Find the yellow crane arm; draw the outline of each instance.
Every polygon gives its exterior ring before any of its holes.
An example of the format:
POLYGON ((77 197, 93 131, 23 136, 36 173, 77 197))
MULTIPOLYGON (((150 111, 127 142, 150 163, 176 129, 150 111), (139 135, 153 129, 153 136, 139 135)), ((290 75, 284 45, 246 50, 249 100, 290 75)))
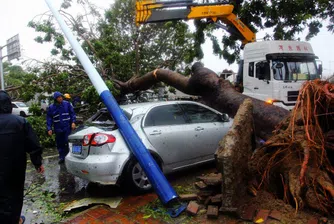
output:
POLYGON ((237 33, 242 41, 243 45, 252 42, 256 42, 256 37, 254 33, 233 13, 234 6, 229 4, 217 3, 199 4, 195 3, 191 0, 176 1, 142 0, 136 0, 136 21, 137 25, 141 24, 161 22, 175 20, 204 19, 210 19, 217 23, 218 20, 228 25, 227 31, 233 33, 237 33))

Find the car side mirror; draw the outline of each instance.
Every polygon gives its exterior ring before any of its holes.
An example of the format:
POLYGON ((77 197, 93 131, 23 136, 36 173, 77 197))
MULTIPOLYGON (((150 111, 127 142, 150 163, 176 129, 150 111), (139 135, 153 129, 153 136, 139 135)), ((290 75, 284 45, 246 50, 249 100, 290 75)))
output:
POLYGON ((221 117, 222 121, 227 122, 230 120, 229 116, 228 115, 224 113, 224 114, 221 115, 221 117))

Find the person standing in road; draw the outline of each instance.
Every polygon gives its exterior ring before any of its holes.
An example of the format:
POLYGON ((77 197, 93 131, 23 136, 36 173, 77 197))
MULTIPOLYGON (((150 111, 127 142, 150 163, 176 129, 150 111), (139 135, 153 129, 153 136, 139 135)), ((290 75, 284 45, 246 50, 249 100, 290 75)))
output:
POLYGON ((67 101, 63 99, 63 95, 59 92, 54 92, 54 104, 50 105, 47 111, 47 127, 48 135, 52 136, 53 132, 52 127, 56 136, 56 143, 59 154, 59 164, 64 163, 65 157, 69 151, 68 144, 68 137, 70 134, 72 128, 73 131, 76 127, 75 123, 76 121, 76 117, 72 104, 67 101))
POLYGON ((22 223, 24 217, 20 217, 23 201, 24 186, 27 161, 27 153, 30 154, 30 158, 38 173, 44 173, 44 168, 42 164, 42 149, 36 136, 31 126, 25 118, 12 114, 12 105, 10 96, 4 91, 0 89, 0 223, 15 224, 22 223))

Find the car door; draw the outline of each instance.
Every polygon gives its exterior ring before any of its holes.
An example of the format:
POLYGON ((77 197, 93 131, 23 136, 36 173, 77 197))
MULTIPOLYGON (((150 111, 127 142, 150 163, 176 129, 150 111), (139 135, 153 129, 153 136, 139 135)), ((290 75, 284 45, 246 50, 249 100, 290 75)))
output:
POLYGON ((188 131, 186 125, 186 121, 183 112, 178 104, 169 104, 167 105, 163 105, 157 106, 149 110, 149 112, 145 115, 143 123, 143 129, 147 137, 151 144, 163 160, 165 165, 174 168, 182 165, 185 160, 189 159, 189 155, 190 151, 191 143, 188 138, 188 131))
POLYGON ((180 105, 184 111, 186 116, 189 120, 190 124, 187 125, 190 132, 188 133, 191 143, 192 141, 191 153, 195 155, 199 161, 207 159, 213 159, 215 152, 219 144, 219 142, 222 138, 227 132, 229 127, 228 122, 224 122, 221 116, 221 114, 199 104, 191 103, 181 103, 180 105))

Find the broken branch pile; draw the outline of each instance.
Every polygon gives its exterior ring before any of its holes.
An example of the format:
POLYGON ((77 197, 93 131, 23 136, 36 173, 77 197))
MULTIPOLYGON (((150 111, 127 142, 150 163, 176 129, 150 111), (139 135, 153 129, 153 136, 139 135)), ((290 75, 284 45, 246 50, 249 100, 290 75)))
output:
POLYGON ((334 214, 334 189, 333 180, 334 176, 333 163, 333 155, 334 149, 333 145, 334 111, 334 85, 323 81, 318 80, 306 82, 301 90, 295 107, 290 116, 279 124, 272 137, 260 148, 256 150, 249 163, 249 169, 258 177, 258 188, 263 186, 270 191, 275 193, 285 201, 294 204, 297 210, 302 207, 307 206, 328 214, 334 214))

